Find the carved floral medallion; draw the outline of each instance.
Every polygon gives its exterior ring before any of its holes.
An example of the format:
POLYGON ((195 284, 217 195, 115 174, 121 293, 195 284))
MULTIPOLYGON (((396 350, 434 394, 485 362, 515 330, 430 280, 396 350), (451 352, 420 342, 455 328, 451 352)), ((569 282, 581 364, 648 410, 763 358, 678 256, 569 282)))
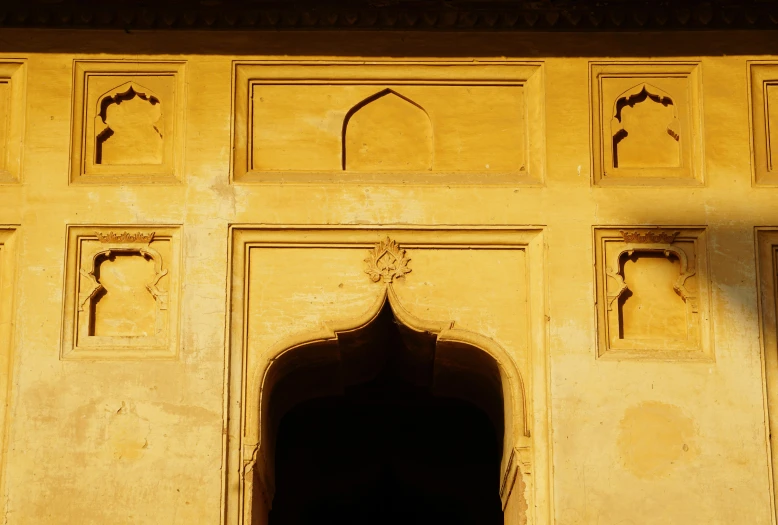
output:
POLYGON ((386 283, 391 283, 394 279, 403 277, 412 270, 407 266, 411 259, 406 256, 406 251, 400 248, 399 244, 387 236, 386 239, 376 244, 374 248, 369 251, 368 257, 364 260, 367 265, 365 272, 373 282, 377 282, 382 281, 386 283))

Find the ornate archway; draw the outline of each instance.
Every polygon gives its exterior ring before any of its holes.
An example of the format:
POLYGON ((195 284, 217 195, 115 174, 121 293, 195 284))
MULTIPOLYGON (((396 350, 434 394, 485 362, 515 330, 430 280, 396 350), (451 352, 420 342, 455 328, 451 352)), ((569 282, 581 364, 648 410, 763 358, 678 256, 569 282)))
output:
MULTIPOLYGON (((225 486, 227 523, 245 525, 266 524, 275 489, 274 478, 275 435, 281 415, 295 405, 308 399, 334 394, 343 389, 345 383, 356 382, 341 370, 350 366, 348 354, 368 338, 382 312, 392 318, 410 347, 428 355, 438 388, 443 395, 465 399, 480 408, 500 431, 502 448, 499 487, 503 510, 507 506, 516 487, 521 487, 519 498, 513 498, 515 504, 527 510, 506 514, 505 524, 537 523, 534 480, 535 453, 531 436, 531 395, 523 375, 513 356, 493 338, 459 326, 456 320, 426 320, 411 312, 403 303, 394 284, 410 271, 404 250, 388 238, 370 249, 365 272, 374 283, 374 300, 362 314, 320 322, 316 328, 293 332, 268 347, 261 358, 250 364, 245 355, 242 361, 242 383, 239 390, 235 388, 235 374, 230 375, 232 398, 229 405, 231 423, 229 437, 234 445, 240 444, 240 457, 227 453, 227 477, 225 486), (287 377, 315 368, 318 379, 324 377, 329 380, 294 380, 299 385, 294 393, 276 397, 281 403, 273 402, 275 390, 287 377), (457 388, 456 372, 468 373, 474 387, 465 392, 457 388), (234 399, 240 391, 240 402, 234 399)), ((243 292, 233 289, 241 303, 245 303, 248 290, 242 282, 243 292)), ((240 256, 244 270, 247 251, 240 256)), ((248 338, 243 326, 243 341, 248 338)))

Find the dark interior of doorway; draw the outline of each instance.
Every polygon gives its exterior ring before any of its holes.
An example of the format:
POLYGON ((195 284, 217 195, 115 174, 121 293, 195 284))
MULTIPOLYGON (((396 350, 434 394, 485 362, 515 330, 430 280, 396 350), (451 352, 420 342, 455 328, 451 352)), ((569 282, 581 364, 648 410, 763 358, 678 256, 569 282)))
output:
POLYGON ((418 348, 409 351, 393 322, 389 322, 366 345, 366 355, 382 357, 376 374, 368 381, 346 387, 342 395, 321 397, 299 403, 281 417, 276 440, 275 469, 275 495, 269 518, 270 525, 393 524, 502 525, 503 517, 499 495, 499 478, 501 443, 492 421, 483 410, 464 400, 434 396, 429 384, 419 381, 418 367, 428 366, 418 360, 412 363, 407 356, 419 353, 418 348))

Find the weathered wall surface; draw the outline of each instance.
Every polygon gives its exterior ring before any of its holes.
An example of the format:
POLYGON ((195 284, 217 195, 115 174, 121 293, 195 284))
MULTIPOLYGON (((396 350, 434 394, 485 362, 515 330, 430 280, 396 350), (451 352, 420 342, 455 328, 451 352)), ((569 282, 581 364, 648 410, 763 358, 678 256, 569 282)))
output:
MULTIPOLYGON (((0 114, 3 163, 0 172, 0 331, 7 409, 4 416, 2 498, 7 524, 219 524, 236 486, 223 487, 229 454, 227 425, 231 331, 231 226, 320 225, 358 229, 357 250, 322 249, 307 267, 305 253, 289 260, 289 284, 280 283, 284 260, 272 259, 255 274, 274 278, 266 298, 254 289, 274 328, 249 327, 269 346, 289 331, 282 319, 321 321, 360 312, 370 304, 369 279, 359 284, 365 249, 393 227, 398 241, 419 245, 418 269, 398 295, 418 317, 431 309, 501 343, 526 368, 532 387, 535 506, 541 524, 771 524, 774 510, 767 408, 775 358, 774 336, 760 346, 761 304, 774 304, 772 227, 778 227, 775 181, 778 152, 778 41, 773 34, 598 35, 242 34, 46 32, 0 32, 0 114), (403 229, 448 227, 510 228, 540 234, 539 262, 526 288, 490 277, 503 259, 477 255, 455 264, 416 238, 403 239, 403 229), (543 314, 521 346, 509 323, 517 296, 543 314), (312 314, 302 312, 301 295, 330 289, 332 301, 312 314), (461 301, 477 295, 474 282, 487 291, 502 287, 486 317, 483 296, 469 307, 461 301), (359 291, 337 288, 347 280, 359 291)), ((773 307, 765 307, 764 326, 774 326, 773 307)))

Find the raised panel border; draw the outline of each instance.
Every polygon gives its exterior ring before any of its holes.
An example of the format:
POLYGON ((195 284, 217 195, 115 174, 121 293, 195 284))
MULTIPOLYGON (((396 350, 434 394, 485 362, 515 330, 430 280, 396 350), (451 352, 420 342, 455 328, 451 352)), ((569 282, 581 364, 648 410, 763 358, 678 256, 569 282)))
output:
POLYGON ((778 241, 778 227, 755 227, 755 241, 760 340, 760 356, 762 371, 762 392, 764 401, 765 437, 768 460, 768 474, 770 479, 771 507, 773 523, 777 521, 776 509, 778 502, 778 390, 778 312, 778 241))
POLYGON ((12 184, 21 182, 22 172, 23 149, 26 111, 26 60, 0 59, 0 78, 7 80, 11 84, 9 117, 6 140, 6 157, 4 163, 0 165, 0 169, 4 164, 5 168, 0 170, 0 184, 12 184))
POLYGON ((321 183, 430 184, 483 185, 543 185, 545 178, 545 91, 543 63, 522 61, 396 61, 241 60, 233 62, 232 145, 230 176, 232 183, 316 184, 321 183), (403 83, 462 84, 497 82, 507 85, 522 85, 525 89, 526 126, 525 147, 528 169, 524 172, 403 172, 359 173, 340 171, 250 171, 249 164, 251 110, 249 91, 252 83, 259 81, 293 83, 351 82, 356 84, 378 82, 399 84, 403 83), (299 70, 293 74, 282 73, 283 69, 274 73, 273 69, 286 68, 290 66, 299 70), (412 65, 423 74, 410 75, 406 69, 412 65), (458 76, 451 73, 457 68, 458 76))
POLYGON ((550 406, 550 384, 547 337, 545 245, 543 227, 463 226, 420 227, 264 225, 238 224, 230 226, 228 269, 228 327, 225 351, 225 431, 222 497, 225 525, 238 525, 246 523, 245 478, 251 474, 252 457, 251 446, 244 442, 246 401, 246 383, 251 377, 246 369, 246 334, 248 257, 251 249, 266 247, 321 248, 364 248, 366 252, 375 247, 376 240, 387 236, 400 242, 403 248, 418 249, 472 250, 517 249, 526 250, 529 274, 530 318, 530 355, 529 376, 525 382, 532 405, 530 421, 532 441, 531 458, 515 458, 526 450, 518 449, 502 462, 515 479, 517 469, 525 469, 528 463, 535 466, 521 473, 532 477, 532 500, 527 515, 530 524, 553 524, 552 442, 548 417, 550 406))
POLYGON ((705 184, 704 169, 704 155, 702 109, 702 66, 699 60, 685 61, 602 61, 598 60, 589 62, 590 102, 590 132, 592 184, 604 186, 701 186, 705 184), (687 79, 689 107, 687 108, 689 131, 690 150, 685 161, 688 165, 677 168, 640 168, 659 175, 649 177, 636 177, 622 176, 610 178, 606 176, 606 142, 603 131, 607 123, 602 122, 603 105, 613 103, 603 101, 601 79, 603 77, 654 77, 669 76, 687 79))
POLYGON ((73 95, 71 117, 71 148, 69 176, 69 184, 180 184, 183 178, 186 99, 185 62, 168 60, 100 60, 76 59, 73 63, 73 95), (90 117, 86 105, 88 94, 88 76, 116 76, 155 75, 174 76, 174 99, 172 103, 172 114, 173 129, 170 147, 172 159, 158 167, 145 165, 129 166, 105 166, 98 175, 88 173, 86 162, 87 157, 86 120, 90 117))
POLYGON ((15 305, 17 242, 18 233, 17 226, 5 225, 0 225, 0 494, 5 494, 5 464, 7 439, 10 425, 9 416, 9 408, 12 404, 12 397, 14 377, 14 361, 15 305))
MULTIPOLYGON (((593 226, 593 238, 595 298, 595 309, 597 330, 596 345, 596 358, 610 360, 700 361, 707 362, 715 361, 711 312, 711 288, 708 261, 707 230, 704 226, 650 225, 634 225, 616 226, 593 226), (692 241, 695 246, 695 264, 693 268, 687 268, 687 276, 696 275, 698 284, 697 294, 694 298, 699 317, 699 339, 694 345, 676 345, 669 348, 654 348, 648 340, 645 344, 637 344, 611 345, 609 332, 608 307, 613 297, 609 297, 607 285, 613 274, 609 275, 604 245, 606 241, 614 241, 622 238, 622 231, 657 232, 677 232, 677 240, 692 241)), ((646 244, 643 250, 638 244, 635 251, 664 251, 669 247, 662 243, 646 244)))
POLYGON ((752 152, 752 185, 757 186, 778 187, 778 151, 771 152, 768 145, 769 133, 769 122, 766 113, 768 109, 768 102, 765 95, 765 85, 769 83, 778 85, 778 60, 748 61, 748 87, 750 140, 752 152))
POLYGON ((178 358, 180 317, 180 291, 183 280, 182 271, 183 266, 182 225, 142 224, 116 224, 82 225, 67 225, 66 239, 60 359, 65 360, 140 360, 173 359, 178 358), (151 338, 139 338, 138 344, 122 344, 114 337, 103 337, 93 344, 78 345, 78 315, 80 258, 80 242, 85 239, 97 239, 97 232, 116 232, 119 231, 155 233, 170 239, 171 245, 171 261, 163 261, 170 277, 166 295, 167 321, 165 340, 158 341, 151 338))

